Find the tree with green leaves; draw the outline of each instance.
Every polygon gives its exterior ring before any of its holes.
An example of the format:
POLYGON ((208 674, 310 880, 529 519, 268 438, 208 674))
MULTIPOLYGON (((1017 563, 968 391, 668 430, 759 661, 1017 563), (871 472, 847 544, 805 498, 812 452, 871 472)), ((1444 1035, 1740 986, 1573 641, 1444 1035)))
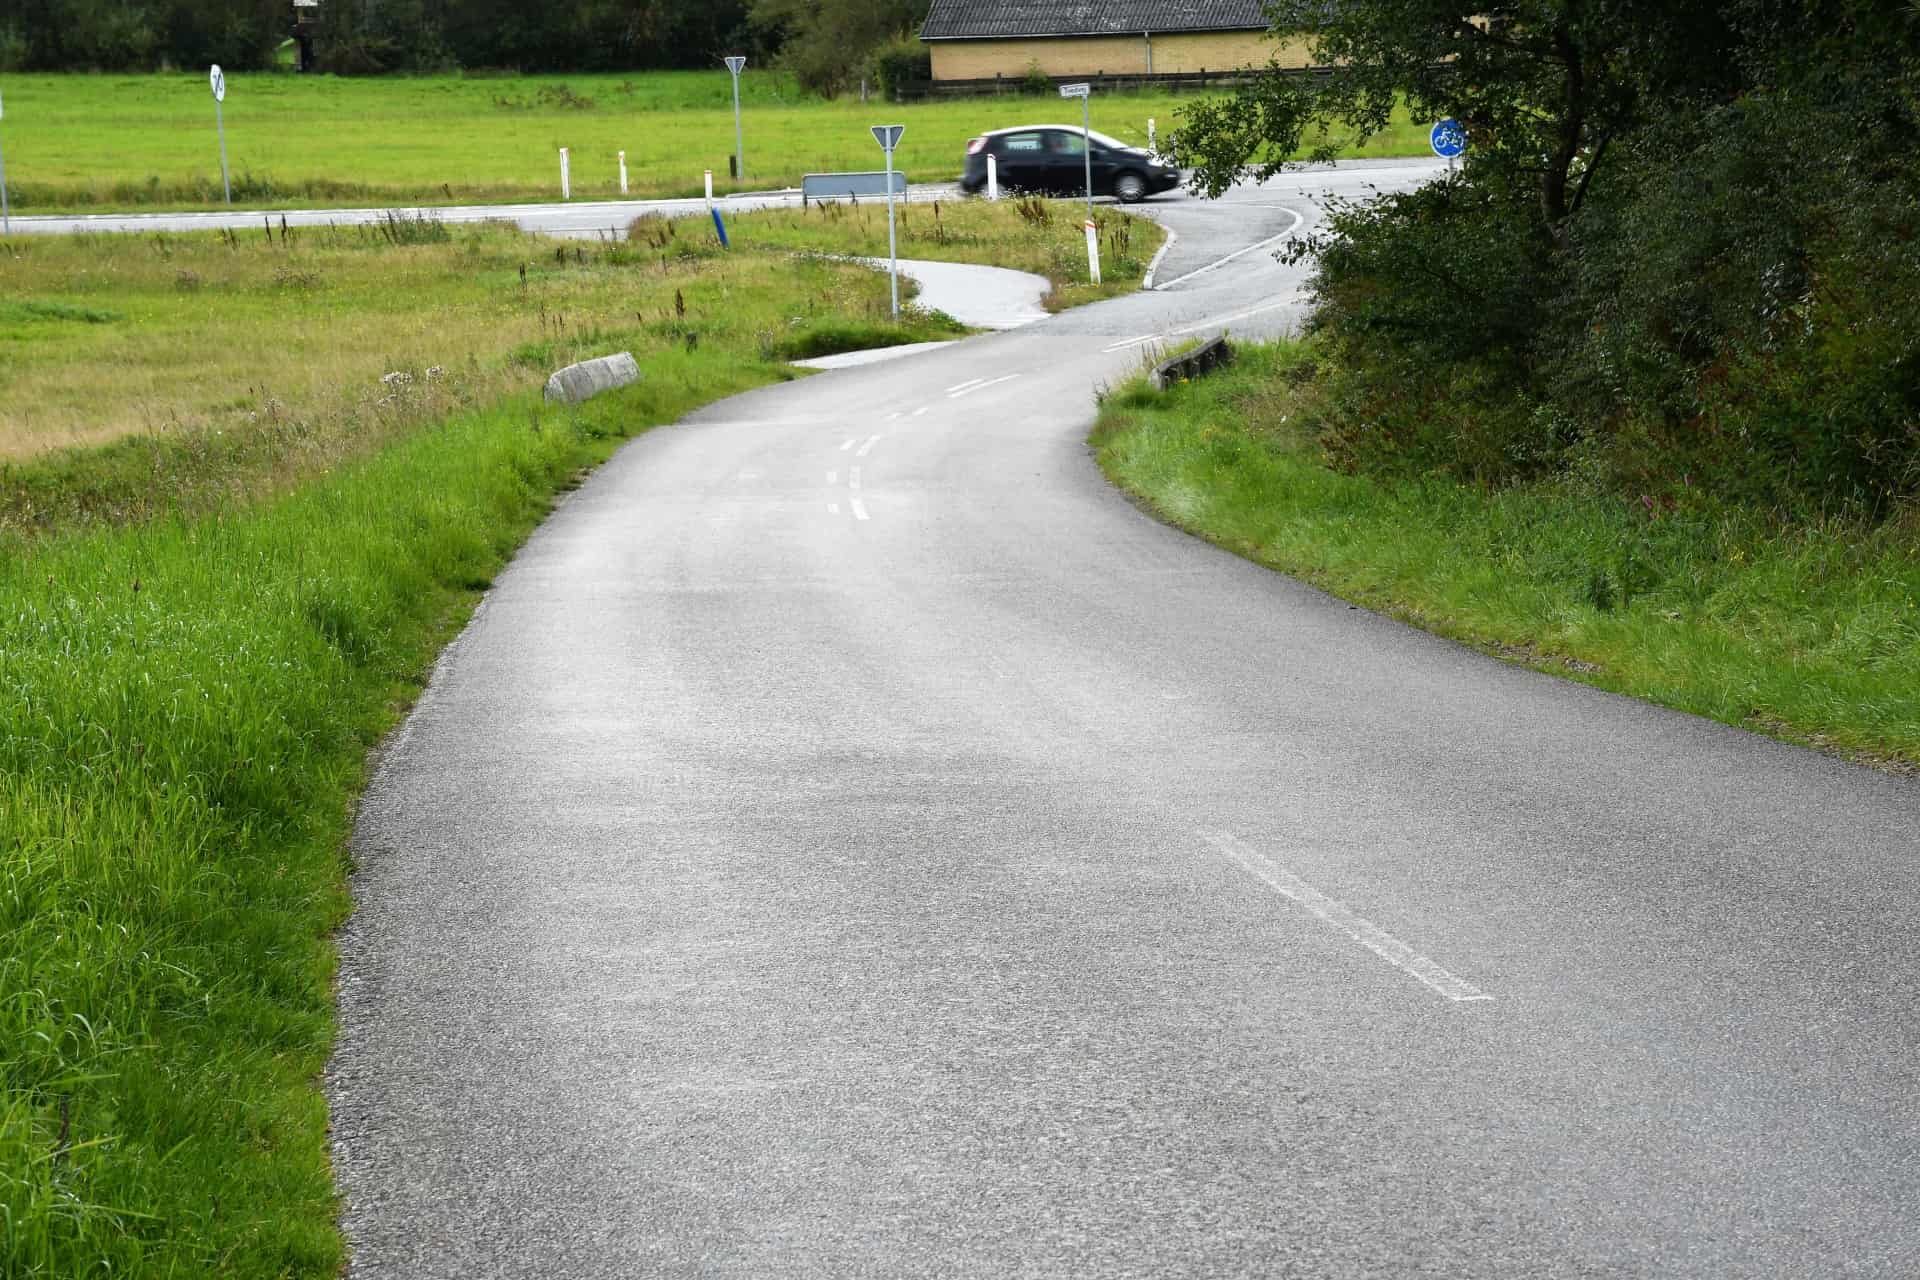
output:
POLYGON ((1375 471, 1446 471, 1490 486, 1552 474, 1673 506, 1714 497, 1778 511, 1893 513, 1920 499, 1920 115, 1920 5, 1908 0, 1522 0, 1493 4, 1421 0, 1272 0, 1275 32, 1304 33, 1324 74, 1267 73, 1232 97, 1191 108, 1181 135, 1200 189, 1216 194, 1243 175, 1270 176, 1296 153, 1326 157, 1330 142, 1379 130, 1403 101, 1416 119, 1458 118, 1471 144, 1461 171, 1362 203, 1334 202, 1315 230, 1288 251, 1315 261, 1313 333, 1324 358, 1322 447, 1337 464, 1375 471))
POLYGON ((917 29, 927 16, 931 0, 753 0, 752 21, 770 44, 781 48, 781 62, 792 70, 804 88, 832 97, 857 81, 871 54, 883 45, 917 29))
POLYGON ((1650 105, 1680 94, 1727 94, 1736 84, 1735 35, 1719 6, 1654 0, 1521 0, 1493 4, 1454 0, 1369 0, 1365 3, 1275 0, 1268 9, 1275 32, 1304 34, 1322 74, 1268 74, 1233 97, 1199 104, 1187 113, 1182 149, 1197 161, 1199 185, 1214 196, 1244 173, 1270 176, 1302 148, 1331 157, 1333 129, 1365 135, 1380 131, 1403 100, 1417 119, 1457 118, 1471 141, 1470 163, 1527 183, 1537 194, 1541 228, 1556 235, 1581 204, 1612 143, 1645 121, 1650 105))

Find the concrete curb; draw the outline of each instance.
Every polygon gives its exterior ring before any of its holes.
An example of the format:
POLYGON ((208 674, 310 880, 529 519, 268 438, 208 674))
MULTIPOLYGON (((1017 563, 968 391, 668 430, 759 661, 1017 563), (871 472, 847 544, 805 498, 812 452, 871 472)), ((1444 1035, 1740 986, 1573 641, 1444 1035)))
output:
POLYGON ((1162 245, 1150 262, 1142 282, 1142 292, 1154 289, 1156 276, 1163 261, 1178 239, 1177 233, 1160 223, 1165 234, 1162 245))

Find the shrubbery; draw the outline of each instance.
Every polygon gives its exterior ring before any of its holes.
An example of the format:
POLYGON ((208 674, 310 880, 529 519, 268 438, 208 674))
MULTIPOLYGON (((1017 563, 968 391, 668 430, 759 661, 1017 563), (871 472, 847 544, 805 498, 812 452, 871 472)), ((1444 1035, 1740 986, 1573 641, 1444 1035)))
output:
POLYGON ((916 82, 924 82, 932 79, 931 54, 927 46, 913 36, 901 36, 879 47, 869 59, 869 72, 882 96, 890 100, 897 100, 906 85, 916 82))
POLYGON ((1398 88, 1421 114, 1460 114, 1474 144, 1463 171, 1420 190, 1334 208, 1322 232, 1293 251, 1317 255, 1318 327, 1330 391, 1323 439, 1332 458, 1354 469, 1446 472, 1489 485, 1562 475, 1664 510, 1708 496, 1809 518, 1841 510, 1876 518, 1920 498, 1920 159, 1920 11, 1861 0, 1728 0, 1688 11, 1701 45, 1676 47, 1666 7, 1627 0, 1599 15, 1561 0, 1527 0, 1525 18, 1486 35, 1433 18, 1440 0, 1400 0, 1377 9, 1327 11, 1321 35, 1349 59, 1327 89, 1274 78, 1227 107, 1193 112, 1205 183, 1216 188, 1269 148, 1283 153, 1317 112, 1367 128, 1398 88), (1473 81, 1449 71, 1449 39, 1476 62, 1473 81))
POLYGON ((1879 92, 1823 103, 1781 90, 1674 115, 1621 149, 1618 174, 1569 221, 1559 250, 1499 184, 1458 179, 1335 212, 1318 250, 1319 330, 1340 353, 1341 407, 1326 427, 1329 451, 1351 466, 1447 470, 1491 485, 1561 471, 1670 503, 1695 492, 1797 510, 1848 508, 1879 514, 1920 491, 1920 174, 1901 140, 1913 126, 1898 96, 1879 92))

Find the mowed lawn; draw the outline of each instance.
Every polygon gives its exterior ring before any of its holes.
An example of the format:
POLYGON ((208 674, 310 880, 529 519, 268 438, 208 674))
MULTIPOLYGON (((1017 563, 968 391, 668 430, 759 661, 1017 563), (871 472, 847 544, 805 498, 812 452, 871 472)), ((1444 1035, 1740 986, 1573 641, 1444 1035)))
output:
MULTIPOLYGON (((779 71, 750 70, 741 78, 745 179, 728 179, 735 138, 730 79, 718 68, 712 72, 659 72, 606 75, 354 79, 275 73, 230 75, 224 113, 235 204, 253 208, 394 203, 505 202, 559 197, 559 148, 570 148, 574 199, 605 199, 619 195, 617 152, 626 151, 631 195, 649 197, 697 195, 709 167, 721 191, 793 186, 804 173, 879 168, 883 159, 867 128, 888 121, 908 126, 896 161, 915 182, 957 178, 968 139, 985 130, 1027 123, 1080 120, 1078 105, 1052 97, 1007 95, 907 104, 812 97, 779 71)), ((215 207, 222 201, 214 105, 204 71, 159 75, 14 75, 4 79, 5 113, 0 136, 16 213, 215 207)), ((1095 95, 1091 125, 1124 141, 1145 144, 1150 117, 1164 139, 1193 97, 1156 93, 1095 95)), ((1402 155, 1425 151, 1425 126, 1398 119, 1394 128, 1351 155, 1402 155)))

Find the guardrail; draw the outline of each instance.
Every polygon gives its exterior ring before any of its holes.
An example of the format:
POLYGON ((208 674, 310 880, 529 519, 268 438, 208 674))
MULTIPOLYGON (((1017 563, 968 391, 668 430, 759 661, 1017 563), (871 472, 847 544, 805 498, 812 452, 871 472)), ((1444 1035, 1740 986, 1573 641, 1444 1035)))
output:
POLYGON ((1160 362, 1150 371, 1149 380, 1155 390, 1163 391, 1175 383, 1190 381, 1230 362, 1234 356, 1225 336, 1216 336, 1193 350, 1160 362))

